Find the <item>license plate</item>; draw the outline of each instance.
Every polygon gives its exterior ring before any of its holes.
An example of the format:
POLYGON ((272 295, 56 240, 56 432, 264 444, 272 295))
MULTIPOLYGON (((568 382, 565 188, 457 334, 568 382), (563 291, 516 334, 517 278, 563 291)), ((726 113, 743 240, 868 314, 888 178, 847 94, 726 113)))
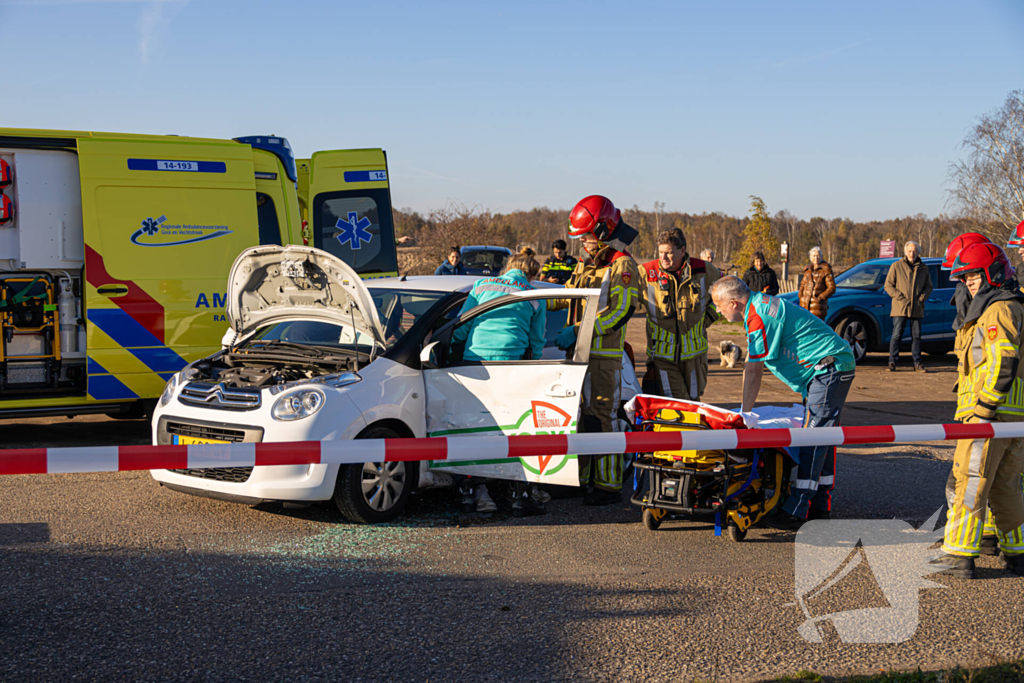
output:
POLYGON ((176 435, 173 435, 173 443, 176 445, 189 445, 212 444, 220 444, 231 443, 228 441, 218 440, 193 437, 176 435))

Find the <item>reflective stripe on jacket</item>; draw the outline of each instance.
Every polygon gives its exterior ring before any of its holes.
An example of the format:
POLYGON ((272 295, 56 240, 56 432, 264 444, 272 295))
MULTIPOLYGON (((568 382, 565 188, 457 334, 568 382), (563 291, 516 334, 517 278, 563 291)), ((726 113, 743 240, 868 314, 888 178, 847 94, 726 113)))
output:
POLYGON ((966 420, 974 416, 990 420, 1000 418, 1009 421, 1024 421, 1024 382, 1022 378, 1021 347, 1024 330, 1024 307, 1017 301, 1002 300, 992 303, 978 319, 965 325, 957 331, 956 348, 959 359, 956 420, 966 420))
POLYGON ((684 266, 676 273, 661 271, 658 260, 649 261, 639 268, 643 281, 641 293, 647 317, 648 358, 679 362, 706 354, 708 345, 706 328, 719 318, 711 302, 710 290, 712 284, 721 276, 716 267, 699 259, 689 258, 684 253, 684 266))
POLYGON ((579 260, 567 254, 564 260, 559 260, 553 256, 547 259, 543 265, 541 270, 541 274, 543 278, 553 277, 557 278, 559 284, 565 284, 571 276, 579 260))
MULTIPOLYGON (((640 277, 635 261, 628 253, 618 252, 607 246, 595 258, 578 263, 565 287, 586 289, 593 288, 601 290, 591 349, 590 357, 620 358, 624 347, 625 327, 629 319, 638 306, 640 298, 638 284, 640 277)), ((570 309, 568 323, 578 326, 582 318, 583 304, 582 300, 560 299, 551 299, 548 304, 549 310, 570 309)))

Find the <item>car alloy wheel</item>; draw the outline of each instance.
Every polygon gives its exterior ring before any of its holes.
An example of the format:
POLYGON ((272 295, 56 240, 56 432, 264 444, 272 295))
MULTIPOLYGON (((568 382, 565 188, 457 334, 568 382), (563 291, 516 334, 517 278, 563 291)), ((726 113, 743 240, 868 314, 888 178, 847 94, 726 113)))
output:
MULTIPOLYGON (((392 462, 342 465, 339 470, 333 499, 340 512, 350 521, 362 524, 373 524, 391 521, 400 515, 407 503, 413 488, 418 482, 418 463, 392 462)), ((371 426, 359 435, 356 439, 386 439, 404 436, 387 427, 371 426)))
POLYGON ((863 359, 867 352, 868 338, 868 331, 866 326, 862 320, 855 317, 844 318, 837 327, 840 335, 850 346, 853 352, 855 361, 859 363, 863 359))
POLYGON ((402 462, 383 462, 381 463, 364 463, 362 470, 362 479, 361 484, 364 500, 371 509, 378 512, 387 512, 401 496, 407 484, 406 463, 402 462))

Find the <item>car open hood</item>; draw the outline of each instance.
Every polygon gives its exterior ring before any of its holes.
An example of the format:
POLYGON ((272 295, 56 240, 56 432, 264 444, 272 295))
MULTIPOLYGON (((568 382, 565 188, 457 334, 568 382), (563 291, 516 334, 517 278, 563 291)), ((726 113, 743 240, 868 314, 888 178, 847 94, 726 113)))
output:
POLYGON ((246 249, 236 259, 229 274, 226 313, 232 329, 240 336, 246 336, 260 327, 284 319, 308 319, 353 327, 383 344, 383 333, 377 312, 369 292, 360 278, 347 264, 331 254, 311 247, 295 245, 281 246, 267 245, 246 249))

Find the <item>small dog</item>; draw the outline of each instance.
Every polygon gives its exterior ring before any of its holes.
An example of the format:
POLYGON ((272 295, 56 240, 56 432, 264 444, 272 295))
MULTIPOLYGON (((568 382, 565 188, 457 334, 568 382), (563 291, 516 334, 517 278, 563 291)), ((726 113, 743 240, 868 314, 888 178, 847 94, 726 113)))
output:
POLYGON ((739 363, 742 355, 742 349, 737 345, 730 341, 721 341, 719 345, 720 353, 720 365, 724 367, 733 368, 739 363))

